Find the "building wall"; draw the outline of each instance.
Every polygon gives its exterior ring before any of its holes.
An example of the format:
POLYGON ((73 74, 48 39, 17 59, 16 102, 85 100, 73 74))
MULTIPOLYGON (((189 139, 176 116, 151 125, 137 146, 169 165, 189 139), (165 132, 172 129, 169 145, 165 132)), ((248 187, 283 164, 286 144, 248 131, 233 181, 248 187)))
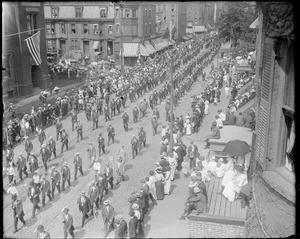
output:
POLYGON ((236 225, 232 225, 219 223, 200 221, 189 219, 189 237, 192 238, 244 238, 245 236, 245 226, 236 225))
POLYGON ((294 117, 295 108, 294 103, 295 78, 294 77, 294 59, 293 55, 295 51, 293 37, 289 36, 290 40, 274 35, 280 33, 272 31, 272 27, 276 28, 279 20, 283 27, 282 29, 286 32, 285 27, 290 28, 293 26, 285 23, 293 19, 291 7, 285 3, 279 4, 267 3, 262 5, 267 13, 269 9, 280 12, 284 10, 287 18, 284 17, 268 19, 268 15, 260 11, 259 16, 259 29, 257 41, 257 61, 258 75, 257 79, 258 89, 258 100, 256 108, 256 138, 253 150, 255 167, 253 181, 253 193, 252 206, 249 210, 251 216, 248 218, 246 226, 247 230, 246 237, 256 237, 262 235, 265 237, 286 237, 295 234, 296 227, 295 222, 296 211, 295 170, 287 162, 287 149, 289 133, 289 128, 286 117, 294 117), (271 31, 273 36, 268 35, 266 31, 271 31), (283 113, 287 110, 287 114, 283 113))
MULTIPOLYGON (((12 64, 14 81, 9 84, 9 91, 14 88, 14 96, 28 96, 33 94, 33 87, 37 87, 46 88, 48 84, 49 79, 48 75, 45 34, 44 35, 43 29, 41 29, 40 40, 40 53, 42 62, 41 66, 32 66, 31 57, 25 41, 24 40, 30 36, 28 33, 19 34, 12 38, 5 38, 4 43, 2 43, 8 47, 3 51, 13 51, 11 62, 12 64), (8 44, 5 43, 6 40, 8 44)), ((11 14, 9 18, 4 14, 4 23, 8 18, 11 23, 9 25, 5 23, 4 24, 6 35, 18 32, 23 32, 28 30, 27 25, 27 14, 36 14, 36 29, 43 28, 44 28, 44 12, 43 3, 37 2, 19 2, 17 3, 6 3, 2 5, 5 14, 6 10, 11 14)))

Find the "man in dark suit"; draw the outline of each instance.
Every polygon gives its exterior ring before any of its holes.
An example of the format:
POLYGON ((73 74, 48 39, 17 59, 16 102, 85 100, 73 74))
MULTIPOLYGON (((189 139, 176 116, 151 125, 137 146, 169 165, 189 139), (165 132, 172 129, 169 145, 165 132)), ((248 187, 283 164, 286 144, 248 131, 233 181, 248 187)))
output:
POLYGON ((189 160, 190 158, 190 169, 196 166, 196 159, 199 155, 198 147, 195 145, 194 145, 193 141, 190 141, 190 144, 188 148, 188 155, 187 153, 189 160))
POLYGON ((226 111, 226 118, 224 122, 223 120, 223 125, 236 125, 237 118, 234 114, 234 112, 231 112, 230 114, 229 110, 227 113, 226 111))
POLYGON ((64 231, 64 239, 67 239, 68 235, 68 232, 72 238, 75 238, 74 232, 73 219, 72 215, 69 214, 69 209, 68 207, 64 207, 62 211, 63 211, 64 215, 63 214, 64 231))
POLYGON ((39 194, 40 196, 40 191, 37 185, 35 185, 33 181, 32 182, 31 180, 29 185, 30 185, 28 189, 28 197, 29 197, 32 204, 33 204, 32 217, 33 218, 35 218, 35 214, 36 210, 40 210, 40 208, 38 204, 40 201, 39 194))
POLYGON ((79 154, 80 153, 76 152, 75 157, 73 162, 74 164, 74 181, 76 181, 77 177, 77 170, 78 172, 78 169, 83 177, 82 164, 82 159, 79 154))
POLYGON ((47 163, 50 158, 51 152, 50 154, 50 150, 46 147, 46 144, 42 144, 42 149, 41 147, 40 153, 42 158, 43 164, 45 168, 45 170, 46 172, 48 168, 47 167, 47 163))
POLYGON ((70 178, 70 169, 67 164, 67 162, 64 162, 64 163, 61 169, 62 183, 62 191, 66 190, 65 189, 65 181, 67 181, 69 186, 70 187, 71 187, 70 178))
POLYGON ((17 160, 16 165, 17 163, 17 168, 19 175, 20 181, 24 180, 23 179, 22 176, 23 172, 26 176, 27 178, 28 176, 26 162, 26 158, 21 155, 23 154, 20 154, 17 160))
POLYGON ((149 188, 147 193, 147 188, 145 187, 149 187, 145 184, 143 185, 141 185, 140 190, 141 199, 145 202, 144 203, 143 214, 146 214, 148 212, 149 206, 149 198, 148 194, 149 192, 149 188))
POLYGON ((35 231, 36 233, 37 231, 37 239, 51 239, 50 233, 44 230, 44 226, 40 224, 35 231))
POLYGON ((24 213, 23 208, 22 201, 18 199, 16 194, 13 194, 12 197, 12 205, 14 220, 14 229, 15 229, 14 233, 16 233, 18 230, 18 218, 26 227, 26 223, 24 219, 24 213))
POLYGON ((118 214, 115 219, 115 238, 126 238, 128 233, 127 224, 123 217, 123 215, 119 214, 118 214))
POLYGON ((160 165, 162 168, 162 172, 164 173, 166 171, 165 168, 170 165, 169 164, 169 163, 166 159, 166 157, 162 156, 161 157, 160 165))
POLYGON ((85 220, 89 218, 89 214, 90 214, 92 210, 92 206, 90 200, 86 195, 85 197, 85 192, 83 191, 82 190, 81 195, 78 199, 77 204, 79 204, 79 211, 82 212, 82 223, 81 228, 85 227, 84 226, 85 220))
POLYGON ((115 210, 114 209, 110 204, 110 202, 109 200, 105 200, 103 204, 104 204, 104 206, 102 210, 102 214, 104 225, 104 233, 105 233, 104 237, 106 238, 110 232, 114 227, 113 225, 114 223, 115 210))
POLYGON ((91 185, 89 189, 88 195, 90 199, 92 205, 94 209, 99 209, 99 189, 96 185, 95 181, 93 181, 92 180, 91 185))
POLYGON ((129 226, 128 224, 129 230, 129 237, 132 238, 136 238, 138 229, 138 220, 134 213, 134 211, 130 211, 129 213, 130 217, 129 226))
POLYGON ((52 166, 51 171, 52 191, 51 189, 52 194, 52 198, 54 198, 55 188, 56 186, 58 191, 60 194, 60 188, 61 176, 59 172, 55 169, 55 166, 52 166))
POLYGON ((45 177, 45 175, 42 175, 40 182, 40 188, 42 196, 42 205, 45 206, 45 203, 46 193, 49 199, 50 202, 52 199, 50 193, 51 193, 50 188, 50 183, 45 177))
POLYGON ((177 168, 176 166, 177 171, 181 171, 182 167, 181 164, 182 166, 183 159, 186 154, 186 152, 183 147, 180 143, 174 145, 176 146, 174 147, 175 151, 176 152, 178 156, 177 163, 177 168))
POLYGON ((107 180, 110 185, 111 189, 113 189, 113 169, 111 168, 109 163, 106 163, 106 167, 105 172, 107 180))

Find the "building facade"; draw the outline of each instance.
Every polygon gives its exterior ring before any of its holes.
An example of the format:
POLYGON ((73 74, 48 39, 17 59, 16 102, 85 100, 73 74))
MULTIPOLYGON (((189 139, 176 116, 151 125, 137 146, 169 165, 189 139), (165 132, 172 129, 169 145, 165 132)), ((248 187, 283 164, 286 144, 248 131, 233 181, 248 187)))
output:
POLYGON ((47 62, 46 43, 44 31, 44 8, 42 2, 3 2, 2 7, 2 67, 6 69, 2 71, 2 83, 4 100, 7 98, 29 96, 33 94, 33 87, 47 88, 49 78, 48 75, 47 62), (40 52, 42 63, 40 66, 36 66, 30 55, 29 50, 24 40, 39 31, 35 29, 41 29, 40 40, 40 52))
POLYGON ((162 35, 164 34, 166 30, 170 28, 170 22, 172 22, 173 28, 174 26, 176 30, 173 38, 177 41, 181 41, 182 37, 185 35, 187 14, 186 8, 186 4, 182 2, 154 2, 156 6, 156 31, 158 35, 162 35))
POLYGON ((50 56, 52 54, 63 55, 71 51, 79 51, 85 55, 89 55, 95 53, 100 53, 104 56, 112 56, 114 59, 114 45, 116 29, 114 18, 114 5, 109 2, 94 2, 45 2, 44 6, 45 16, 45 28, 47 48, 47 52, 50 56))
POLYGON ((266 2, 262 3, 258 3, 259 13, 259 27, 257 39, 256 61, 257 75, 255 80, 258 87, 257 92, 256 119, 256 137, 252 153, 253 157, 252 166, 253 166, 252 191, 253 197, 246 225, 246 231, 247 237, 287 237, 296 234, 296 205, 295 174, 298 163, 294 159, 295 138, 296 134, 295 127, 295 89, 294 62, 295 52, 293 7, 291 3, 287 2, 266 2))

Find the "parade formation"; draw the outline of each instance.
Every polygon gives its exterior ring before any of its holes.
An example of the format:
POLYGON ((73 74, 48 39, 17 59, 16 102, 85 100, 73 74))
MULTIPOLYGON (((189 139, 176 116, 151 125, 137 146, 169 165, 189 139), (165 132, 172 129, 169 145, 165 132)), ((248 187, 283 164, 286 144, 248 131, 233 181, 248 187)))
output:
MULTIPOLYGON (((228 80, 227 76, 231 67, 230 62, 225 62, 218 67, 211 64, 221 45, 215 37, 205 35, 201 37, 196 37, 152 58, 149 58, 132 69, 125 72, 124 77, 118 76, 119 86, 115 92, 111 92, 109 84, 105 85, 101 79, 92 81, 89 86, 68 91, 64 97, 58 97, 54 105, 43 104, 37 111, 33 108, 31 112, 20 119, 15 118, 9 121, 7 128, 4 132, 3 141, 6 170, 11 188, 17 183, 19 188, 24 183, 23 174, 30 179, 27 196, 32 204, 32 219, 39 215, 42 208, 59 195, 66 197, 61 193, 73 190, 72 183, 78 180, 78 170, 81 177, 86 177, 84 171, 94 169, 94 178, 83 191, 78 192, 80 196, 77 201, 82 218, 81 229, 92 218, 103 217, 104 238, 114 229, 116 237, 145 238, 143 221, 149 210, 149 198, 154 206, 170 192, 171 182, 175 180, 175 175, 182 170, 185 176, 190 169, 194 174, 190 188, 190 197, 182 218, 185 218, 193 209, 200 213, 206 211, 207 201, 205 185, 202 181, 205 173, 199 174, 199 161, 203 161, 198 152, 197 146, 191 141, 188 147, 183 143, 182 138, 198 132, 203 119, 209 112, 208 105, 220 103, 220 96, 223 83, 233 88, 236 83, 235 79, 228 80), (128 200, 130 221, 126 222, 123 215, 114 213, 117 209, 111 204, 110 195, 121 184, 126 182, 124 173, 130 160, 138 160, 141 151, 146 150, 148 139, 157 135, 162 122, 160 158, 148 175, 141 175, 142 179, 137 190, 131 192, 128 200), (187 116, 171 114, 171 100, 176 108, 181 100, 191 89, 193 84, 198 80, 200 75, 205 86, 203 92, 192 96, 191 111, 187 116), (129 132, 128 138, 118 138, 118 134, 112 122, 120 122, 123 132, 131 131, 134 125, 145 120, 150 114, 152 132, 146 132, 142 126, 135 133, 129 132), (110 147, 117 143, 123 145, 114 158, 111 154, 110 147), (102 129, 93 140, 86 132, 88 127, 95 131, 102 129), (23 150, 14 158, 14 149, 18 144, 22 140, 23 150), (214 80, 207 82, 204 68, 211 66, 210 77, 214 80), (171 82, 168 60, 173 59, 173 78, 171 82), (50 162, 60 157, 62 162, 49 167, 50 162), (33 140, 37 132, 39 145, 33 147, 33 140), (70 150, 74 156, 71 161, 64 155, 70 150), (82 156, 78 147, 85 147, 87 154, 82 156), (53 128, 50 135, 46 135, 44 130, 48 127, 53 128), (124 148, 125 141, 130 141, 131 148, 124 148), (171 116, 174 122, 173 133, 170 128, 171 116), (165 121, 160 117, 164 108, 166 117, 165 121), (170 143, 172 134, 174 141, 173 149, 170 143), (132 114, 128 109, 128 104, 132 104, 132 114), (49 118, 53 118, 53 124, 48 124, 49 118), (88 161, 89 168, 82 168, 88 161), (169 95, 173 86, 173 98, 169 95), (83 111, 86 117, 78 117, 83 111), (18 177, 13 173, 16 168, 18 172, 18 177), (116 170, 111 166, 116 162, 116 170), (60 156, 56 153, 60 147, 60 156), (46 203, 46 195, 50 201, 46 203), (34 148, 40 148, 36 152, 34 148), (42 202, 40 207, 40 197, 42 202)), ((19 198, 17 188, 12 194, 14 217, 14 233, 21 229, 17 225, 18 219, 25 225, 28 215, 21 210, 22 202, 19 198)), ((74 238, 73 216, 76 212, 69 213, 69 205, 63 208, 64 239, 69 235, 74 238)), ((44 231, 44 225, 40 224, 36 230, 38 239, 43 234, 50 233, 44 231)), ((231 91, 231 102, 235 103, 237 96, 231 91)), ((222 122, 228 121, 227 114, 224 120, 221 110, 222 122)), ((215 137, 215 132, 206 138, 215 137)), ((213 126, 219 129, 213 121, 213 126)), ((14 111, 12 106, 9 110, 14 111)))

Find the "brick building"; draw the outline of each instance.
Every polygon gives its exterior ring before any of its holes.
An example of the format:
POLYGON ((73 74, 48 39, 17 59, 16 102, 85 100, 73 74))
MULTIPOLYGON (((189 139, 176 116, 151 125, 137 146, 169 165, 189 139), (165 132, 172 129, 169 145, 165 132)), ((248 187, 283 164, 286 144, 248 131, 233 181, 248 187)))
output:
POLYGON ((47 54, 57 54, 61 55, 73 51, 79 51, 86 55, 93 54, 94 52, 98 52, 105 56, 110 56, 114 57, 115 53, 114 45, 116 28, 114 20, 114 5, 109 2, 44 2, 45 20, 45 28, 47 47, 47 54))
POLYGON ((181 41, 182 37, 185 35, 186 25, 186 20, 187 16, 186 5, 184 2, 153 2, 156 6, 156 31, 158 35, 162 35, 165 33, 166 29, 170 27, 170 22, 172 22, 172 24, 176 29, 174 37, 177 41, 181 41))
POLYGON ((2 6, 2 66, 6 70, 2 70, 2 83, 4 99, 22 96, 29 96, 33 94, 33 87, 39 87, 43 88, 47 87, 49 78, 48 77, 46 45, 44 30, 44 8, 42 2, 4 2, 2 6), (27 46, 24 40, 37 32, 35 29, 41 29, 40 40, 40 52, 42 63, 39 67, 35 64, 31 57, 27 46), (22 34, 14 34, 23 32, 22 34))

